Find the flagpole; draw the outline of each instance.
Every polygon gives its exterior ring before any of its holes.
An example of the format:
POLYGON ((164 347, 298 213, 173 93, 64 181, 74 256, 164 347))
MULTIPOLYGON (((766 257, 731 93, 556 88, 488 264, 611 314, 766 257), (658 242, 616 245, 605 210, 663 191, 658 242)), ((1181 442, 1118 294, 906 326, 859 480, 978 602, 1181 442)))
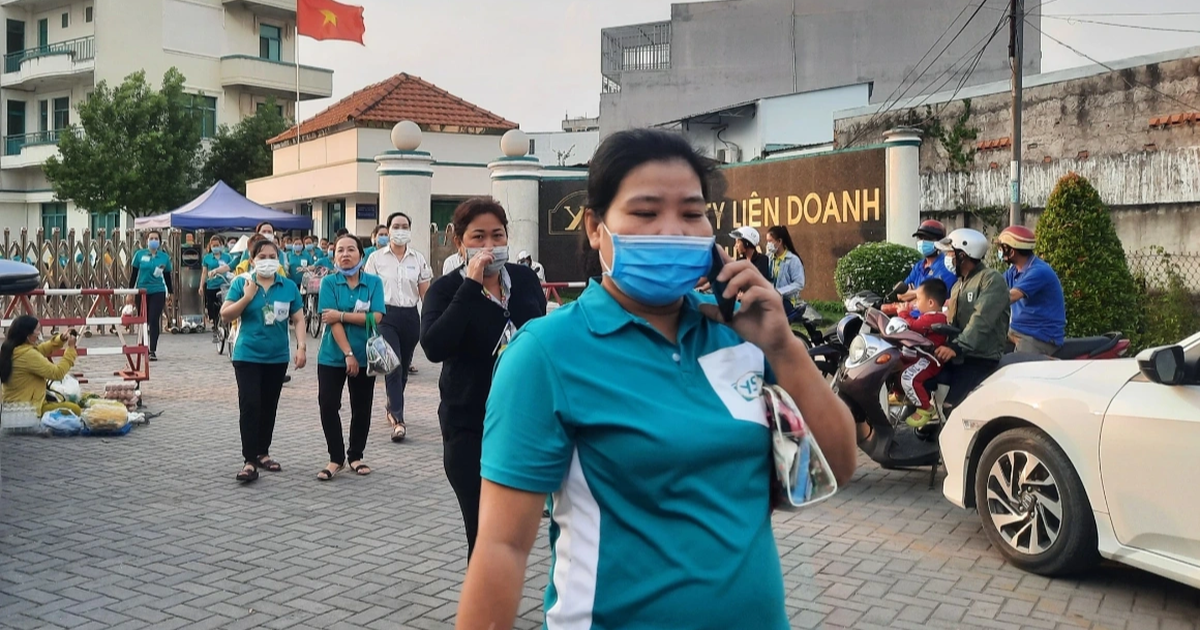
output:
POLYGON ((295 52, 294 56, 295 62, 296 98, 294 109, 294 113, 296 125, 296 135, 297 173, 301 168, 300 145, 301 133, 300 135, 301 119, 299 109, 301 96, 300 77, 299 46, 299 33, 298 26, 299 16, 297 15, 295 34, 295 52))

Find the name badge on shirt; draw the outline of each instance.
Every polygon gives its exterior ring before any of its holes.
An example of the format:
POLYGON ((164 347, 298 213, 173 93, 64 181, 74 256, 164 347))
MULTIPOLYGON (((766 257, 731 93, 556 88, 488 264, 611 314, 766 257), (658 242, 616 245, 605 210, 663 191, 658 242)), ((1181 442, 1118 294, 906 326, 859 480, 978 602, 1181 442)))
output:
POLYGON ((142 264, 146 264, 150 262, 150 256, 148 255, 143 255, 140 260, 142 264))
POLYGON ((276 321, 275 312, 272 308, 268 306, 263 306, 263 316, 264 324, 268 326, 274 325, 275 321, 276 321))
POLYGON ((765 358, 761 350, 749 343, 744 343, 738 346, 728 347, 701 357, 698 361, 708 381, 730 415, 738 420, 767 425, 762 393, 765 358))
POLYGON ((286 321, 290 314, 290 303, 285 301, 275 301, 274 306, 273 318, 277 321, 286 321))
POLYGON ((164 277, 164 266, 160 265, 154 269, 153 276, 160 279, 164 277))
POLYGON ((368 312, 369 308, 369 303, 365 301, 360 300, 356 300, 354 308, 354 313, 364 313, 368 312))

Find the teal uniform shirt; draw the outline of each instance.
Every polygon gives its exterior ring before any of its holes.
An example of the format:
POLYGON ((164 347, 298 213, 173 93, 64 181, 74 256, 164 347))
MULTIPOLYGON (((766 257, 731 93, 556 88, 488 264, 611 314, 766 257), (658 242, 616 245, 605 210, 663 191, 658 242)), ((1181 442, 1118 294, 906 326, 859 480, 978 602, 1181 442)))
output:
MULTIPOLYGON (((230 256, 223 253, 219 254, 210 253, 203 258, 202 264, 205 271, 205 276, 212 271, 224 264, 232 271, 234 265, 230 256)), ((211 278, 206 281, 206 288, 212 290, 220 289, 224 285, 226 281, 223 276, 218 275, 211 278)))
MULTIPOLYGON (((348 283, 346 277, 339 272, 325 277, 322 281, 318 301, 318 311, 333 310, 347 312, 384 314, 386 308, 383 283, 378 277, 370 274, 360 273, 360 281, 357 287, 351 288, 348 283)), ((345 367, 345 356, 333 337, 331 326, 326 326, 322 339, 318 356, 318 365, 337 367, 345 367)), ((365 370, 366 364, 365 346, 368 336, 366 327, 346 323, 344 327, 347 339, 361 368, 365 370)))
POLYGON ((551 494, 551 573, 545 596, 546 628, 657 628, 785 630, 789 628, 781 567, 770 520, 771 443, 761 393, 763 382, 771 380, 763 353, 727 327, 705 318, 697 309, 702 299, 694 293, 685 298, 677 344, 667 340, 644 320, 623 309, 599 283, 593 282, 576 302, 525 325, 499 357, 487 405, 481 460, 481 477, 495 483, 527 492, 551 494))
MULTIPOLYGON (((288 279, 277 277, 272 285, 265 289, 259 283, 259 289, 240 317, 239 329, 231 356, 232 360, 266 364, 286 364, 290 358, 288 325, 292 314, 302 311, 303 304, 298 287, 288 279)), ((258 280, 251 274, 243 274, 233 279, 225 301, 235 302, 245 297, 245 283, 258 280)))
POLYGON ((135 288, 145 290, 147 294, 153 294, 166 293, 167 289, 165 284, 164 275, 172 272, 172 263, 169 255, 160 249, 153 253, 148 249, 138 250, 133 256, 131 265, 138 270, 138 274, 135 288))

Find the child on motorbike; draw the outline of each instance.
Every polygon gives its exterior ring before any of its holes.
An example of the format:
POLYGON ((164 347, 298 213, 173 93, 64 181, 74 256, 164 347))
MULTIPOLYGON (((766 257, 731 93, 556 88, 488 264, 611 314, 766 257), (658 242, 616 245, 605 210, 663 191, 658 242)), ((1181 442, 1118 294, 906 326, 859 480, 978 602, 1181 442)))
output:
MULTIPOLYGON (((912 428, 922 428, 934 417, 932 401, 925 383, 941 371, 943 365, 930 353, 917 348, 913 356, 904 356, 905 368, 901 376, 901 384, 904 393, 912 404, 918 408, 905 422, 912 428)), ((933 325, 949 323, 943 311, 948 295, 947 283, 937 278, 928 278, 917 287, 914 304, 919 314, 918 318, 906 311, 898 315, 906 322, 910 331, 926 337, 934 347, 945 345, 946 336, 932 331, 933 325)))

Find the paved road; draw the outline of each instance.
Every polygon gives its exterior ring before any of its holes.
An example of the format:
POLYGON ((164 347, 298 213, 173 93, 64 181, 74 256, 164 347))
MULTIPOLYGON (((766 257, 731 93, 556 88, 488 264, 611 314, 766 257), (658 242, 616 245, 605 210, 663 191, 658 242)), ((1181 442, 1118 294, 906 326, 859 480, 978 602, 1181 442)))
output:
MULTIPOLYGON (((136 629, 207 628, 452 628, 466 549, 454 497, 443 475, 435 411, 437 367, 423 362, 409 389, 409 442, 391 445, 382 413, 374 421, 365 460, 377 469, 365 479, 343 474, 328 484, 313 479, 327 459, 316 410, 315 371, 303 370, 285 389, 273 453, 285 468, 243 488, 232 479, 240 466, 235 388, 229 366, 201 336, 165 337, 146 393, 147 407, 164 415, 116 439, 8 437, 2 441, 3 482, 0 522, 0 628, 136 629)), ((1107 565, 1080 579, 1049 580, 1013 570, 991 549, 973 514, 959 511, 927 488, 928 473, 887 472, 865 463, 849 488, 816 511, 777 515, 775 523, 794 628, 1154 628, 1164 630, 1200 628, 1200 592, 1133 569, 1107 565)), ((548 554, 544 536, 536 548, 517 627, 539 628, 548 554)), ((81 365, 93 377, 113 368, 94 357, 81 365)))

